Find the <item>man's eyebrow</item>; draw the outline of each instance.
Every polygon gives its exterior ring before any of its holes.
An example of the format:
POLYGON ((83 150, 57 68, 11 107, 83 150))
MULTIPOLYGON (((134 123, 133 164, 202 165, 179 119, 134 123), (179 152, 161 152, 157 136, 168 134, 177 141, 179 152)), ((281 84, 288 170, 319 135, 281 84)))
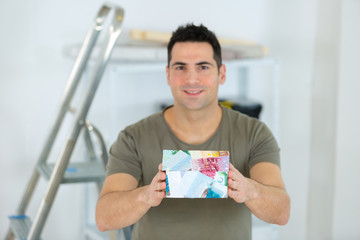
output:
POLYGON ((200 62, 196 63, 196 65, 209 65, 213 66, 213 64, 212 63, 205 61, 200 62))
POLYGON ((174 66, 179 66, 177 65, 183 66, 188 65, 186 63, 182 62, 176 62, 171 65, 173 67, 174 66))
MULTIPOLYGON (((212 66, 215 65, 210 62, 204 61, 202 61, 195 64, 195 65, 199 66, 204 65, 208 65, 212 66)), ((178 66, 185 66, 189 64, 182 62, 176 62, 172 64, 171 67, 178 66)))

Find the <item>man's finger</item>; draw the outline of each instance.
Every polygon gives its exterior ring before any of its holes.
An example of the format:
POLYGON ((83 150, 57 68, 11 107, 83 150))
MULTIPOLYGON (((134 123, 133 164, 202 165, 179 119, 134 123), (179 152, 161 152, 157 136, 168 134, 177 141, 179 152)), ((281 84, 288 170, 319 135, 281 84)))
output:
POLYGON ((157 185, 157 189, 155 190, 159 191, 162 191, 166 189, 166 183, 164 182, 159 182, 157 185))
POLYGON ((234 181, 236 181, 238 178, 237 173, 235 171, 231 170, 230 170, 228 174, 229 178, 230 179, 234 181))
POLYGON ((162 169, 162 163, 160 163, 158 167, 159 172, 160 171, 164 171, 162 169))
POLYGON ((237 189, 237 185, 235 181, 231 179, 228 180, 228 185, 231 189, 236 190, 237 189))

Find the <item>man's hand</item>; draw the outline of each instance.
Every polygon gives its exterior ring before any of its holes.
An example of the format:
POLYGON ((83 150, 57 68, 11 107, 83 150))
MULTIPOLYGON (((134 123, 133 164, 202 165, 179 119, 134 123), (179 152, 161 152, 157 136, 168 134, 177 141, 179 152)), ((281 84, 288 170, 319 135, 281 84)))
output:
POLYGON ((290 199, 285 189, 282 179, 280 169, 277 165, 270 163, 263 162, 257 164, 250 169, 250 178, 245 177, 230 163, 228 178, 228 196, 238 203, 245 203, 253 214, 264 221, 274 224, 284 225, 288 222, 290 214, 290 199))
POLYGON ((158 206, 161 202, 164 197, 165 199, 166 185, 166 174, 162 169, 162 164, 160 164, 158 168, 159 170, 157 174, 155 176, 150 184, 144 189, 144 193, 142 196, 142 200, 148 205, 152 207, 158 206))
POLYGON ((229 197, 234 199, 236 202, 241 203, 256 197, 254 189, 255 187, 251 179, 244 177, 230 162, 229 166, 228 181, 228 195, 229 197))
POLYGON ((160 164, 158 173, 155 176, 150 184, 142 187, 138 187, 138 182, 132 175, 124 173, 112 174, 106 178, 96 208, 96 223, 100 231, 119 229, 133 224, 136 222, 152 207, 158 206, 165 197, 166 183, 166 174, 161 169, 163 164, 160 164))

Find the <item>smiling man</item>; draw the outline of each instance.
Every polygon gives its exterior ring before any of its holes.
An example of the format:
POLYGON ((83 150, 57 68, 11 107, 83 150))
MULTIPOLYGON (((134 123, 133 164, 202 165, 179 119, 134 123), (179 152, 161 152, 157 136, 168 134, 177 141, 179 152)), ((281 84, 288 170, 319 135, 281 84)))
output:
POLYGON ((190 24, 178 28, 173 34, 168 46, 167 82, 171 89, 174 99, 173 105, 132 125, 121 131, 116 142, 111 147, 106 179, 97 204, 96 213, 96 221, 99 229, 103 231, 122 228, 134 224, 132 239, 251 239, 251 213, 270 223, 284 225, 289 220, 290 201, 285 189, 280 170, 279 148, 273 136, 265 124, 255 119, 223 107, 218 104, 218 90, 220 85, 226 82, 226 69, 221 60, 221 48, 215 35, 205 27, 190 24), (166 175, 161 169, 162 149, 230 151, 230 167, 228 177, 228 199, 165 199, 166 175))
POLYGON ((222 114, 222 110, 219 106, 218 101, 218 93, 219 85, 225 83, 225 65, 217 64, 214 58, 214 52, 209 42, 178 42, 173 45, 168 66, 166 69, 167 75, 167 81, 171 89, 174 99, 174 106, 164 112, 164 117, 171 129, 179 139, 187 143, 195 145, 205 142, 208 138, 214 134, 220 122, 222 114))
POLYGON ((217 100, 217 95, 219 84, 223 84, 225 81, 225 65, 218 66, 213 56, 213 51, 211 45, 205 42, 179 42, 173 46, 171 58, 169 65, 166 69, 168 83, 172 90, 172 93, 177 106, 191 110, 205 110, 210 107, 218 107, 217 100))

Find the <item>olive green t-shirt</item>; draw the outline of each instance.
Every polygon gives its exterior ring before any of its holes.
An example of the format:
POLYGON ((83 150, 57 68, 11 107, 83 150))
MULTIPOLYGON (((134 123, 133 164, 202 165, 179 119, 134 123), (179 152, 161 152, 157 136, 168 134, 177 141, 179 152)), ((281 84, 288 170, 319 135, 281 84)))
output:
MULTIPOLYGON (((270 162, 280 166, 279 148, 275 139, 267 126, 258 120, 222 106, 222 117, 220 125, 214 135, 201 145, 190 145, 179 140, 173 133, 165 121, 163 112, 156 113, 128 127, 121 131, 116 142, 111 146, 109 161, 107 167, 107 175, 118 173, 129 173, 139 181, 139 186, 150 184, 158 170, 158 166, 162 161, 162 149, 185 150, 203 150, 230 151, 230 161, 244 176, 249 177, 249 171, 251 167, 260 162, 270 162)), ((168 239, 174 240, 179 239, 239 239, 246 240, 251 239, 251 213, 245 204, 239 204, 230 198, 226 199, 175 199, 165 198, 158 207, 151 208, 134 226, 132 239, 136 240, 141 239, 155 240, 168 239)))

